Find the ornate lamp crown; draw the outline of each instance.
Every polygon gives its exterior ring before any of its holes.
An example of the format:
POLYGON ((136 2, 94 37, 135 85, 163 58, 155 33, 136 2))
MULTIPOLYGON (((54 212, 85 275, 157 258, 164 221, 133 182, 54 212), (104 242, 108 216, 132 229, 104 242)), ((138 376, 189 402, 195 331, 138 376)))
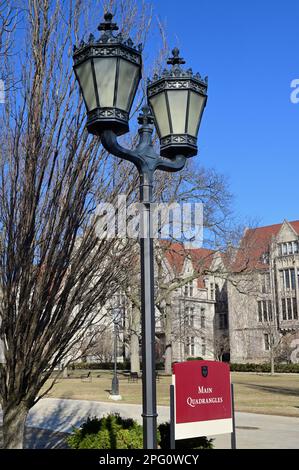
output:
POLYGON ((75 73, 84 98, 87 110, 87 130, 99 136, 104 129, 112 129, 118 136, 128 132, 129 115, 141 76, 142 59, 141 55, 142 45, 135 46, 131 38, 125 38, 122 33, 114 34, 119 28, 113 21, 113 15, 107 11, 104 16, 104 21, 99 24, 98 29, 101 33, 98 40, 91 33, 87 42, 81 41, 79 45, 75 45, 73 57, 75 73))
POLYGON ((194 74, 191 68, 184 70, 181 66, 185 64, 185 60, 180 57, 180 52, 178 48, 172 49, 172 56, 168 59, 167 64, 172 66, 170 69, 164 69, 161 74, 155 74, 152 80, 148 79, 147 94, 150 105, 154 115, 156 128, 160 139, 161 155, 165 156, 174 155, 180 153, 189 157, 197 154, 197 135, 203 111, 207 98, 207 89, 208 77, 203 79, 199 73, 194 74))
POLYGON ((116 23, 112 22, 113 16, 110 12, 106 12, 104 16, 105 21, 100 23, 97 29, 102 32, 100 37, 97 41, 94 35, 90 34, 87 43, 82 39, 78 45, 74 45, 73 49, 74 57, 74 62, 79 59, 78 55, 82 49, 86 48, 90 45, 95 45, 108 43, 111 44, 121 44, 127 48, 131 49, 136 52, 140 55, 143 49, 143 47, 141 43, 136 46, 130 37, 125 39, 122 33, 118 33, 116 36, 112 32, 120 30, 116 23))
POLYGON ((167 62, 168 65, 172 65, 171 69, 163 69, 162 74, 154 73, 153 79, 147 78, 148 86, 154 85, 153 84, 158 81, 167 78, 179 78, 177 77, 186 78, 190 78, 195 81, 200 82, 203 87, 201 91, 206 94, 207 90, 208 82, 208 77, 203 78, 199 73, 193 74, 192 68, 185 70, 180 66, 183 65, 187 62, 182 58, 180 56, 180 52, 178 48, 174 48, 172 51, 173 56, 168 59, 167 62))

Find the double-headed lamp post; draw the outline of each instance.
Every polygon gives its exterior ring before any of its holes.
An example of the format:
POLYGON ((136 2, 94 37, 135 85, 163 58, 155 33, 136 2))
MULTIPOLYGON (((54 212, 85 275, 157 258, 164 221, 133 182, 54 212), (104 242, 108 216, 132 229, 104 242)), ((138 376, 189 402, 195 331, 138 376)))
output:
POLYGON ((100 137, 103 146, 110 153, 135 165, 140 175, 140 193, 141 211, 140 216, 142 231, 140 238, 141 256, 142 350, 143 429, 145 449, 155 449, 157 445, 156 431, 157 427, 155 360, 155 318, 154 295, 154 268, 151 209, 153 186, 153 177, 156 170, 175 172, 183 169, 187 158, 197 155, 197 136, 203 112, 207 99, 207 79, 202 79, 199 74, 194 75, 191 69, 184 71, 181 66, 185 62, 180 58, 178 49, 173 50, 173 56, 167 61, 171 68, 163 71, 161 76, 155 75, 152 80, 148 80, 147 95, 149 106, 145 105, 138 119, 139 127, 139 142, 134 151, 123 147, 117 142, 117 137, 129 132, 129 115, 141 77, 142 59, 142 46, 135 47, 130 38, 125 40, 121 34, 114 34, 118 29, 111 13, 106 13, 103 21, 98 28, 102 33, 98 40, 91 34, 87 43, 83 42, 74 47, 74 70, 87 108, 87 128, 90 133, 100 137), (160 139, 160 155, 155 152, 152 141, 153 123, 160 139))

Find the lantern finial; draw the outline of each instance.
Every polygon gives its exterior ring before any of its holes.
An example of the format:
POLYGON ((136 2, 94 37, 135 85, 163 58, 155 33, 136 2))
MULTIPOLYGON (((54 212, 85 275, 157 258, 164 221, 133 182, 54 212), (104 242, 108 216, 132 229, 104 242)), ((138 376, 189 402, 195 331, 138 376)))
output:
POLYGON ((172 51, 173 57, 169 58, 167 62, 167 64, 173 65, 173 68, 175 68, 178 66, 185 64, 185 60, 184 59, 179 57, 180 53, 179 49, 176 46, 172 51))
POLYGON ((110 12, 106 12, 104 16, 104 22, 100 23, 101 24, 97 27, 99 31, 110 32, 111 35, 112 33, 112 31, 116 31, 119 29, 117 25, 117 24, 112 22, 113 16, 114 15, 110 12))

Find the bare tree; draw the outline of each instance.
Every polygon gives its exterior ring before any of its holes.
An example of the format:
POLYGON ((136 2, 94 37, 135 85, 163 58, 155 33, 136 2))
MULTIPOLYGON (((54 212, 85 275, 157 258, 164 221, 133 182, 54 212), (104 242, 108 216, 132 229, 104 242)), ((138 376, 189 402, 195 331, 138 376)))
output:
POLYGON ((0 0, 0 95, 0 104, 4 102, 5 98, 5 94, 6 88, 13 86, 10 82, 10 75, 9 60, 12 54, 13 44, 13 36, 18 20, 18 15, 19 11, 15 8, 9 0, 0 0))
POLYGON ((219 331, 215 334, 214 341, 214 351, 215 359, 221 362, 226 354, 226 357, 229 353, 230 349, 230 345, 229 336, 219 331))
MULTIPOLYGON (((155 197, 156 202, 166 202, 170 205, 175 202, 182 203, 191 201, 202 202, 204 206, 204 224, 207 236, 205 243, 214 244, 219 248, 221 243, 225 243, 224 238, 227 233, 226 221, 229 217, 231 196, 228 190, 227 183, 224 178, 213 170, 208 170, 200 167, 195 163, 190 163, 181 173, 173 175, 162 173, 156 174, 155 197)), ((170 239, 161 241, 157 240, 155 247, 155 302, 157 314, 157 319, 162 326, 165 337, 164 363, 166 373, 171 373, 172 355, 172 343, 178 339, 178 333, 173 316, 173 294, 191 281, 199 278, 209 271, 208 267, 211 263, 214 251, 210 250, 203 251, 200 257, 195 255, 196 251, 187 249, 170 235, 170 239), (167 263, 167 257, 176 259, 180 266, 188 259, 193 263, 194 269, 187 274, 175 269, 175 263, 167 263)), ((132 311, 136 320, 140 322, 141 309, 139 293, 138 252, 133 250, 129 269, 123 279, 125 283, 121 286, 132 305, 132 311)), ((139 362, 139 340, 137 336, 135 327, 131 330, 129 326, 129 334, 133 339, 130 352, 131 364, 139 362)), ((161 223, 168 225, 168 220, 161 223)))
POLYGON ((96 334, 94 324, 90 330, 90 334, 92 335, 92 340, 88 339, 88 341, 83 345, 82 349, 84 353, 83 359, 87 356, 92 356, 96 362, 102 362, 100 363, 108 362, 112 362, 113 358, 113 342, 114 340, 113 335, 113 331, 110 324, 105 324, 96 329, 96 334))
MULTIPOLYGON (((18 70, 19 90, 9 93, 0 120, 0 224, 1 228, 0 261, 1 302, 0 307, 0 341, 3 346, 4 362, 1 367, 0 392, 3 415, 4 448, 21 448, 23 444, 24 426, 29 409, 49 391, 55 380, 47 383, 57 365, 63 362, 80 343, 87 338, 90 327, 105 314, 103 307, 119 285, 130 247, 119 240, 100 240, 96 234, 95 208, 101 200, 114 202, 119 192, 133 194, 137 177, 130 166, 114 161, 103 152, 98 139, 89 137, 84 127, 84 113, 72 72, 72 43, 82 35, 83 19, 88 9, 82 10, 80 1, 61 2, 57 0, 28 0, 23 23, 26 36, 21 64, 18 70)), ((139 10, 132 7, 138 3, 130 1, 131 10, 124 10, 123 24, 135 25, 139 10)), ((148 19, 144 13, 146 24, 142 24, 134 34, 144 37, 148 30, 148 19)))

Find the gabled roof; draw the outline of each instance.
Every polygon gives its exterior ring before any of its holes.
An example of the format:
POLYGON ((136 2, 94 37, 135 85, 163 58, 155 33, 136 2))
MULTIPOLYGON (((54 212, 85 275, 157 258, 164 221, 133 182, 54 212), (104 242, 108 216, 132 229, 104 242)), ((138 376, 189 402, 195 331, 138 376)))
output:
MULTIPOLYGON (((282 223, 252 229, 248 229, 247 228, 241 241, 233 268, 234 272, 247 271, 254 269, 262 269, 260 270, 268 269, 269 264, 267 258, 272 240, 278 235, 284 223, 282 223)), ((299 220, 290 222, 289 223, 297 234, 299 234, 299 220)))
POLYGON ((206 270, 210 269, 213 258, 214 251, 209 249, 201 248, 196 248, 192 249, 183 247, 185 246, 181 243, 168 241, 166 240, 161 240, 160 243, 164 250, 165 257, 171 268, 176 276, 180 276, 183 272, 184 264, 187 259, 191 261, 193 269, 199 273, 198 284, 198 288, 204 288, 203 276, 206 270))
POLYGON ((173 272, 177 275, 181 274, 183 269, 186 258, 186 251, 182 243, 167 241, 169 240, 160 240, 160 246, 163 248, 165 257, 173 272))

